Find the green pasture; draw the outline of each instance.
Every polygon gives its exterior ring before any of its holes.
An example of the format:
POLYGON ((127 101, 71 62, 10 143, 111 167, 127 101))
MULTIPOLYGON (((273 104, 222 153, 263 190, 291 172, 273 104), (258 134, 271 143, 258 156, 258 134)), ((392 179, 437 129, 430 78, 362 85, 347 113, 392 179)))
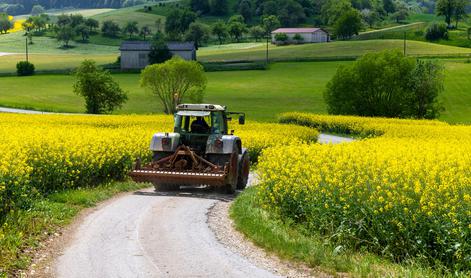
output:
MULTIPOLYGON (((246 111, 249 119, 261 121, 274 121, 278 113, 290 111, 300 111, 318 113, 326 113, 326 108, 322 97, 325 86, 340 65, 351 62, 309 62, 297 63, 274 63, 268 71, 248 71, 214 72, 207 73, 208 85, 204 102, 227 104, 231 110, 246 111)), ((83 100, 72 92, 72 77, 65 75, 39 75, 30 77, 0 77, 0 106, 5 106, 62 112, 84 112, 83 100)), ((446 89, 442 99, 447 110, 440 119, 455 123, 460 122, 471 123, 471 64, 466 63, 462 60, 445 60, 444 64, 447 72, 446 89)), ((158 100, 139 86, 139 74, 116 74, 114 76, 124 89, 129 92, 129 100, 118 113, 136 113, 140 114, 155 113, 161 113, 162 109, 158 100)))
POLYGON ((98 14, 91 17, 97 20, 101 23, 107 20, 112 20, 121 25, 122 26, 130 21, 134 21, 138 22, 139 27, 148 26, 153 30, 153 32, 157 31, 156 28, 156 22, 158 18, 162 19, 162 25, 166 21, 164 16, 153 13, 146 13, 141 11, 143 6, 141 5, 127 8, 123 8, 114 10, 107 12, 98 14))
MULTIPOLYGON (((327 43, 280 46, 270 45, 270 51, 269 55, 272 60, 291 60, 304 59, 327 58, 336 58, 355 57, 363 55, 367 53, 389 49, 403 49, 403 40, 370 40, 366 41, 339 41, 327 43)), ((261 60, 265 59, 266 45, 261 42, 259 46, 246 48, 222 48, 208 47, 210 48, 202 47, 198 52, 198 59, 205 62, 214 61, 249 60, 261 60)), ((407 41, 407 51, 408 55, 412 55, 451 56, 456 55, 471 54, 471 49, 430 43, 417 41, 407 41)))

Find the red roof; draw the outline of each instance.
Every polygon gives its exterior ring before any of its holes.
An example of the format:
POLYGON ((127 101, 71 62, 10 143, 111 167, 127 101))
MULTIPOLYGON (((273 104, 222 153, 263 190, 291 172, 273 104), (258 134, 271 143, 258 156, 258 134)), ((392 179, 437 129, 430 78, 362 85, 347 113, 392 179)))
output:
POLYGON ((322 30, 319 28, 280 28, 278 29, 273 31, 272 33, 313 33, 319 30, 322 30))

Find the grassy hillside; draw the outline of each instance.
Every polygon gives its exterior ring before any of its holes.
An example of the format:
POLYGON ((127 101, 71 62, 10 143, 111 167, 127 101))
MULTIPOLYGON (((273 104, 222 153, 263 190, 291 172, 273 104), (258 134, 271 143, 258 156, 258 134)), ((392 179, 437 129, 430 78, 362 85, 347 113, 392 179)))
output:
POLYGON ((124 8, 110 11, 105 13, 101 13, 91 17, 93 18, 101 22, 101 23, 107 20, 112 20, 116 22, 121 25, 123 25, 130 21, 134 21, 138 22, 139 26, 140 27, 148 25, 153 31, 157 31, 155 25, 156 20, 160 18, 164 22, 165 17, 163 16, 151 13, 146 13, 142 12, 142 6, 133 6, 135 7, 124 8))
MULTIPOLYGON (((334 74, 338 66, 349 62, 307 62, 303 63, 274 63, 269 71, 251 71, 219 72, 207 73, 208 85, 205 101, 228 105, 230 109, 248 112, 248 118, 263 121, 272 121, 276 119, 276 114, 289 111, 301 111, 319 113, 326 113, 322 94, 326 84, 334 74)), ((0 105, 68 112, 83 112, 83 100, 72 93, 72 77, 63 75, 39 75, 30 77, 0 77, 0 105)), ((471 73, 471 65, 459 60, 444 61, 447 70, 446 87, 443 100, 447 110, 443 115, 442 119, 452 122, 471 122, 471 85, 469 77, 471 73)), ((157 99, 138 86, 139 74, 119 74, 114 77, 129 94, 129 102, 117 113, 161 113, 161 106, 157 99)))
MULTIPOLYGON (((373 51, 379 51, 387 49, 403 49, 403 40, 370 40, 368 41, 340 41, 323 44, 309 44, 301 45, 279 46, 270 45, 270 56, 272 60, 289 60, 304 59, 324 57, 357 57, 373 51)), ((261 43, 248 48, 241 44, 241 48, 228 48, 224 46, 220 48, 216 46, 207 48, 201 48, 198 52, 198 59, 202 61, 252 60, 263 60, 265 57, 265 44, 261 43)), ((471 49, 427 43, 428 42, 407 41, 407 53, 410 55, 448 55, 471 54, 471 49)))

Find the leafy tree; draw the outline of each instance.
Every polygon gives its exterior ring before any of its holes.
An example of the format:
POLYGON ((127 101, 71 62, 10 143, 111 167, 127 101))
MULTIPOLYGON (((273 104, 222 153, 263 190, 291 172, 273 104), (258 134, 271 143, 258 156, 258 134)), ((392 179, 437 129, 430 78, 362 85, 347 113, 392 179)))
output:
POLYGON ((303 7, 297 2, 294 0, 286 0, 282 2, 278 12, 278 17, 283 26, 295 26, 305 21, 306 17, 303 7))
POLYGON ((383 52, 366 54, 350 66, 341 66, 328 84, 324 95, 328 108, 328 112, 332 114, 370 116, 430 118, 436 117, 440 109, 437 100, 438 93, 442 91, 443 79, 441 69, 437 66, 415 61, 415 59, 406 57, 399 51, 385 51, 383 52))
POLYGON ((268 0, 268 1, 263 2, 260 9, 262 10, 262 14, 265 16, 272 15, 277 15, 279 10, 279 6, 278 6, 277 2, 276 2, 272 0, 268 0))
POLYGON ((79 25, 84 24, 85 20, 83 16, 84 15, 78 14, 72 14, 68 17, 70 18, 70 23, 69 23, 73 29, 79 25))
POLYGON ((218 40, 220 44, 223 44, 228 35, 227 25, 221 20, 219 20, 213 25, 212 30, 212 34, 216 36, 217 36, 218 40))
POLYGON ((341 16, 346 13, 352 10, 353 9, 350 1, 348 0, 327 0, 327 1, 322 7, 321 13, 322 21, 327 25, 334 25, 341 16))
POLYGON ((272 15, 268 15, 270 16, 264 16, 262 19, 262 25, 268 37, 271 33, 271 32, 280 27, 280 25, 281 25, 279 20, 276 16, 272 15))
POLYGON ((162 22, 162 18, 158 18, 157 20, 156 18, 155 25, 155 26, 157 30, 157 32, 163 32, 162 27, 163 27, 162 22))
POLYGON ((174 39, 178 39, 182 34, 186 33, 191 23, 195 22, 196 18, 197 17, 195 13, 187 9, 173 9, 168 15, 166 19, 165 25, 165 29, 167 33, 170 37, 174 39))
POLYGON ((103 22, 101 30, 104 36, 109 37, 117 37, 121 30, 121 29, 118 24, 111 20, 108 20, 103 22))
POLYGON ((62 42, 64 47, 66 48, 69 47, 69 42, 74 39, 76 33, 75 31, 71 26, 67 25, 68 26, 61 27, 57 29, 56 39, 60 42, 62 42))
POLYGON ((340 38, 345 39, 349 39, 354 35, 358 35, 358 34, 362 27, 362 23, 360 13, 356 10, 352 10, 348 12, 347 12, 340 17, 337 21, 335 25, 335 34, 340 38))
POLYGON ((275 37, 274 37, 277 44, 283 44, 287 43, 287 42, 289 39, 288 35, 284 33, 279 33, 275 34, 275 37))
POLYGON ((149 57, 149 64, 155 64, 162 63, 172 58, 172 55, 164 39, 163 33, 157 32, 154 37, 152 41, 151 52, 150 50, 149 57))
POLYGON ((0 34, 3 33, 7 33, 8 31, 9 30, 13 28, 13 24, 6 14, 0 14, 0 34))
POLYGON ((363 20, 371 29, 375 24, 377 22, 380 20, 378 12, 374 10, 368 9, 364 9, 360 12, 363 20))
POLYGON ((98 27, 99 29, 99 21, 92 18, 88 18, 85 20, 85 24, 89 29, 90 33, 94 32, 98 27))
POLYGON ((210 33, 209 28, 207 25, 200 23, 194 22, 190 24, 189 29, 186 35, 186 40, 188 41, 192 41, 194 42, 197 49, 200 47, 203 42, 207 42, 209 38, 210 33))
POLYGON ((396 10, 395 4, 394 4, 393 0, 383 0, 383 8, 386 13, 386 14, 390 14, 395 12, 396 10))
POLYGON ((146 40, 146 37, 152 34, 152 32, 149 26, 146 25, 141 28, 139 33, 141 37, 145 40, 146 40))
POLYGON ((245 23, 245 20, 243 16, 239 14, 238 14, 231 16, 228 21, 228 24, 235 23, 233 22, 245 23))
POLYGON ((74 73, 75 81, 73 87, 75 93, 80 96, 84 97, 86 105, 86 112, 90 114, 105 114, 110 113, 124 104, 127 99, 127 93, 121 89, 118 83, 114 81, 110 72, 104 70, 97 67, 95 62, 91 60, 84 60, 74 73))
POLYGON ((88 28, 85 24, 81 24, 76 27, 75 28, 76 33, 81 36, 82 40, 82 42, 87 42, 90 36, 90 32, 89 27, 88 28))
POLYGON ((254 26, 249 29, 250 36, 251 35, 256 41, 260 41, 265 35, 265 31, 263 27, 259 26, 254 26))
POLYGON ((252 16, 253 10, 252 12, 251 2, 248 0, 242 0, 239 4, 238 11, 240 15, 242 15, 246 23, 250 22, 252 18, 252 16))
POLYGON ((138 23, 137 21, 128 21, 122 31, 124 33, 129 35, 129 38, 132 38, 133 34, 137 33, 139 32, 138 23))
POLYGON ((443 39, 448 39, 448 32, 447 27, 445 23, 438 23, 434 22, 428 26, 426 30, 425 35, 426 40, 433 41, 443 39))
POLYGON ((68 15, 62 14, 57 17, 57 21, 56 22, 57 26, 62 27, 66 26, 67 25, 71 24, 71 19, 68 15))
POLYGON ((158 97, 164 108, 164 113, 168 114, 172 114, 176 112, 176 106, 184 100, 189 100, 193 102, 201 102, 203 98, 207 82, 203 68, 197 61, 186 61, 176 56, 162 64, 151 65, 146 67, 141 74, 140 85, 145 88, 158 97))
POLYGON ((456 23, 455 27, 458 28, 458 25, 460 21, 464 18, 468 17, 467 10, 468 5, 469 7, 469 0, 454 0, 456 1, 455 6, 453 17, 456 23))
POLYGON ((31 15, 36 16, 42 14, 46 13, 45 12, 45 10, 43 6, 39 5, 35 5, 32 7, 31 14, 31 15))
POLYGON ((429 60, 422 61, 418 60, 415 68, 412 73, 411 83, 413 92, 410 96, 409 103, 410 103, 409 108, 408 115, 420 119, 434 119, 439 117, 440 113, 444 109, 438 98, 440 93, 444 91, 444 68, 436 62, 429 60))
POLYGON ((451 29, 451 21, 455 11, 456 5, 456 0, 437 0, 436 5, 436 14, 439 16, 443 16, 445 17, 445 21, 449 29, 450 27, 451 29))
POLYGON ((396 7, 396 11, 392 14, 392 18, 395 19, 396 23, 400 23, 400 21, 407 19, 407 18, 409 15, 409 9, 405 3, 403 2, 399 2, 396 7))
POLYGON ((228 14, 229 12, 229 8, 228 1, 226 0, 210 0, 210 4, 211 14, 218 16, 222 16, 228 14))
POLYGON ((201 13, 201 14, 205 14, 209 12, 210 10, 209 0, 190 0, 190 6, 193 11, 197 11, 201 13))
POLYGON ((27 61, 21 61, 16 64, 17 71, 17 75, 20 76, 29 76, 34 75, 35 71, 35 66, 31 63, 27 61))
POLYGON ((246 27, 245 23, 238 21, 233 21, 229 20, 228 28, 228 32, 232 38, 236 40, 238 42, 240 42, 240 40, 247 31, 247 25, 246 27))

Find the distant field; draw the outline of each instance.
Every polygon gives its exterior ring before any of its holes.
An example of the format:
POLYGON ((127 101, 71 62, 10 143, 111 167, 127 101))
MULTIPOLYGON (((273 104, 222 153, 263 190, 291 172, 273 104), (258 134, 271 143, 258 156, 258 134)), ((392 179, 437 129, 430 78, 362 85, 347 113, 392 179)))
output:
MULTIPOLYGON (((56 39, 48 37, 35 37, 33 39, 34 44, 29 46, 29 53, 36 53, 59 54, 118 54, 118 47, 116 46, 99 45, 88 43, 83 43, 71 42, 70 44, 73 48, 63 49, 61 48, 61 44, 56 39)), ((17 32, 1 35, 0 36, 0 52, 20 53, 24 53, 25 49, 25 37, 23 36, 23 32, 17 32)))
MULTIPOLYGON (((247 112, 249 118, 261 121, 274 121, 278 113, 289 111, 301 111, 325 114, 326 110, 322 95, 326 84, 334 74, 338 66, 349 62, 305 62, 301 63, 277 63, 272 65, 269 71, 249 71, 217 72, 207 73, 209 81, 205 101, 228 105, 230 109, 243 111, 247 112)), ((72 77, 63 75, 39 75, 31 77, 0 77, 0 105, 24 108, 30 108, 64 112, 83 112, 83 100, 72 93, 72 77)), ((443 96, 443 101, 447 109, 442 118, 450 122, 471 122, 471 64, 467 64, 460 60, 448 60, 443 62, 447 68, 446 91, 443 96)), ((138 84, 139 74, 115 74, 115 78, 125 90, 129 91, 129 101, 119 113, 135 113, 144 114, 161 112, 161 106, 157 99, 144 91, 138 84)))
MULTIPOLYGON (((118 55, 114 54, 90 54, 86 55, 74 54, 31 54, 29 57, 29 61, 33 63, 37 71, 52 70, 59 70, 76 68, 84 59, 91 59, 96 61, 100 65, 108 64, 116 61, 118 55)), ((16 54, 14 55, 0 56, 0 73, 12 73, 16 72, 16 66, 17 62, 25 60, 25 54, 16 54)))
POLYGON ((114 10, 109 12, 103 13, 98 14, 91 17, 101 22, 108 20, 112 20, 116 22, 122 26, 130 21, 134 21, 138 22, 139 26, 140 27, 148 25, 153 31, 156 31, 156 22, 158 18, 162 19, 162 25, 165 21, 165 16, 158 15, 151 13, 146 13, 138 11, 143 8, 141 6, 135 6, 133 7, 125 8, 114 10))
MULTIPOLYGON (((388 49, 403 49, 403 40, 370 40, 368 41, 341 41, 319 44, 307 44, 301 45, 279 46, 270 45, 270 57, 274 60, 290 60, 315 58, 324 57, 343 57, 360 56, 370 52, 388 49)), ((246 49, 245 48, 239 49, 234 48, 226 49, 208 48, 202 47, 198 52, 198 59, 202 61, 254 60, 263 60, 265 57, 265 45, 260 43, 260 46, 246 49)), ((407 53, 410 55, 446 55, 471 54, 471 49, 414 41, 407 41, 407 53)))

